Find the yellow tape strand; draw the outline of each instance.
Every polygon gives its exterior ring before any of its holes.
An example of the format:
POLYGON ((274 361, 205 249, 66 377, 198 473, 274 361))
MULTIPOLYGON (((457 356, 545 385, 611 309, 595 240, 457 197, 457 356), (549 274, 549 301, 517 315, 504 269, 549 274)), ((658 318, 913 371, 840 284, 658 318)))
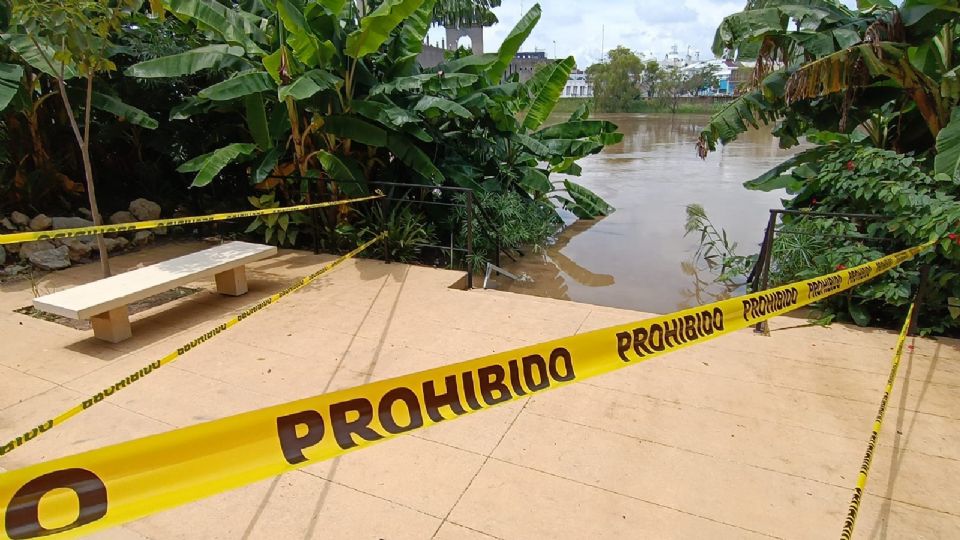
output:
POLYGON ((293 285, 244 310, 234 317, 189 341, 173 351, 138 370, 57 416, 47 421, 0 447, 0 456, 8 454, 14 450, 91 407, 123 389, 130 386, 159 368, 176 360, 191 350, 212 339, 224 331, 281 299, 307 285, 322 275, 355 256, 377 241, 381 240, 386 235, 384 233, 358 247, 352 251, 325 265, 315 272, 301 279, 293 285))
POLYGON ((127 223, 112 225, 105 225, 77 228, 59 229, 36 232, 25 232, 0 235, 0 245, 42 240, 51 240, 93 235, 124 232, 226 220, 238 218, 252 217, 298 211, 302 211, 365 201, 382 198, 383 194, 378 194, 364 197, 293 206, 227 213, 223 213, 181 218, 174 218, 127 223))
POLYGON ((858 476, 841 535, 841 540, 850 540, 853 533, 868 475, 879 436, 888 401, 892 392, 900 362, 905 341, 915 307, 915 302, 909 308, 897 342, 891 368, 877 414, 873 423, 871 434, 858 476))
POLYGON ((405 433, 640 362, 739 330, 830 296, 882 274, 931 246, 931 242, 840 272, 633 323, 616 326, 256 410, 46 462, 0 475, 0 513, 5 523, 0 538, 28 538, 42 535, 85 534, 344 454, 405 433), (66 524, 46 529, 43 523, 66 524))

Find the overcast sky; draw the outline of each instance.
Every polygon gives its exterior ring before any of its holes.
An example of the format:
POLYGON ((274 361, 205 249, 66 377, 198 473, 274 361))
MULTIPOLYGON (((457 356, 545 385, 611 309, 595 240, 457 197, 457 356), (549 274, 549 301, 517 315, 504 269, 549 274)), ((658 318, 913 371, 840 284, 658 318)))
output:
MULTIPOLYGON (((521 50, 543 50, 551 57, 564 57, 573 54, 581 70, 601 58, 601 44, 607 51, 621 44, 638 52, 653 53, 660 60, 675 44, 683 55, 688 46, 699 50, 704 60, 713 56, 710 50, 716 28, 725 16, 741 10, 746 0, 539 0, 544 14, 521 50)), ((500 22, 484 31, 484 44, 487 52, 495 51, 525 10, 529 9, 535 2, 528 0, 502 0, 502 6, 494 10, 500 22)), ((444 30, 436 28, 430 31, 430 43, 439 42, 444 30)), ((855 5, 855 0, 847 0, 848 4, 855 5)))

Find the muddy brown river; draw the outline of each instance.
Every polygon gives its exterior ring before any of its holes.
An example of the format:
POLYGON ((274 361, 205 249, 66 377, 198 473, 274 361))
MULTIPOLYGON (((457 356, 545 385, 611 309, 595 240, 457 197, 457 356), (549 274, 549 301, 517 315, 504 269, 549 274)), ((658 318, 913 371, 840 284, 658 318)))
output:
POLYGON ((738 254, 757 253, 770 208, 779 208, 783 192, 766 193, 746 190, 742 185, 796 152, 780 150, 769 130, 750 131, 703 161, 696 156, 695 141, 708 115, 600 114, 593 116, 616 122, 624 136, 622 143, 608 147, 600 154, 581 160, 583 173, 579 181, 611 203, 617 210, 603 219, 575 221, 571 214, 564 219, 570 224, 545 251, 528 252, 515 263, 504 257, 504 268, 529 279, 518 283, 501 276, 492 279, 490 287, 520 293, 658 313, 664 313, 725 297, 732 292, 714 283, 710 272, 703 264, 691 265, 700 235, 684 237, 685 207, 692 202, 701 204, 714 224, 727 230, 729 239, 739 243, 738 254))

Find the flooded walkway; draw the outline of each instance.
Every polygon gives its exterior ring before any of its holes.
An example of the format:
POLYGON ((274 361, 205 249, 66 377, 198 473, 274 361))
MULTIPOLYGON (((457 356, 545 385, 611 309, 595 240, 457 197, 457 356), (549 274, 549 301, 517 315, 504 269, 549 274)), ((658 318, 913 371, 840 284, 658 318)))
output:
MULTIPOLYGON (((199 538, 446 538, 802 538, 839 536, 896 340, 895 333, 844 326, 808 327, 798 318, 772 320, 772 338, 742 331, 632 367, 406 435, 352 454, 167 511, 94 535, 98 538, 138 539, 199 538)), ((2 471, 261 407, 646 317, 645 313, 494 291, 451 289, 461 273, 355 259, 136 384, 0 460, 2 471)), ((200 291, 133 316, 133 339, 114 346, 93 340, 92 334, 12 312, 32 299, 30 282, 6 284, 0 292, 0 439, 6 440, 117 380, 241 309, 279 290, 334 257, 282 250, 281 256, 250 266, 248 295, 232 299, 215 295, 212 281, 190 285, 200 291)), ((960 342, 917 340, 905 353, 861 509, 856 538, 957 538, 960 526, 960 342)), ((119 271, 206 247, 197 242, 163 246, 111 259, 119 271)), ((97 278, 96 264, 52 274, 37 284, 42 294, 97 278)))

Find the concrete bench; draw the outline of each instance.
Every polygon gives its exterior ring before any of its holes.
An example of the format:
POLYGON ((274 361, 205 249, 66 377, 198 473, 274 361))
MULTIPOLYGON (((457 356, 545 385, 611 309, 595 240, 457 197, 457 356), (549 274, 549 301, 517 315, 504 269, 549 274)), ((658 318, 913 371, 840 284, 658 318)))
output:
POLYGON ((215 247, 40 297, 33 299, 33 306, 39 310, 78 320, 89 319, 96 338, 115 343, 132 337, 127 306, 131 303, 211 275, 215 277, 218 293, 237 296, 247 292, 245 264, 271 257, 277 253, 277 247, 243 242, 230 242, 215 247))

